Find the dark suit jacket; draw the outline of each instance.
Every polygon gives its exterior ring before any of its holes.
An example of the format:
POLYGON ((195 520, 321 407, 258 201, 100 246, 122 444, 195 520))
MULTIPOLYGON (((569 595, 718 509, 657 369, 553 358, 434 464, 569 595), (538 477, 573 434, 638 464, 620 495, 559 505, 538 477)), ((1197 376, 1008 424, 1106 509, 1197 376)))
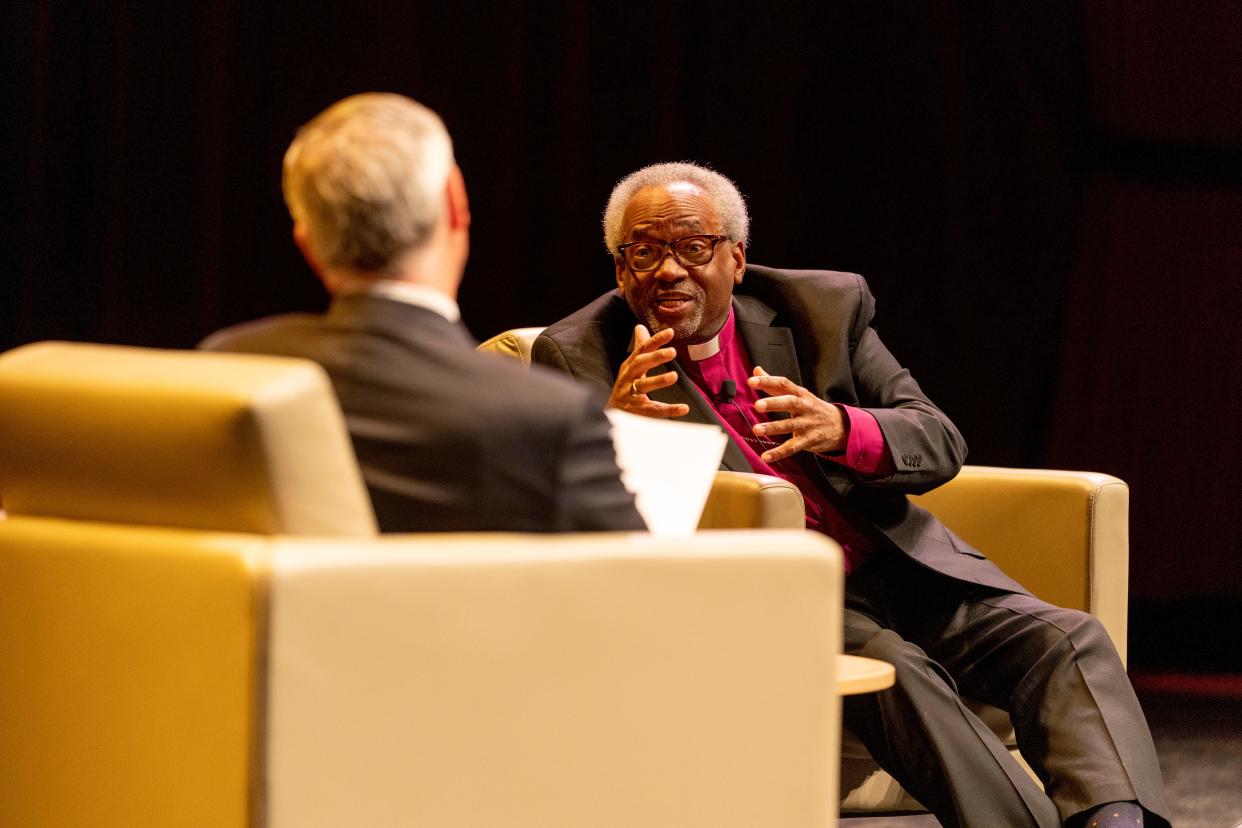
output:
MULTIPOLYGON (((823 486, 836 505, 869 533, 881 548, 890 544, 926 566, 955 578, 1015 592, 1025 590, 930 514, 907 500, 906 493, 921 493, 955 477, 966 457, 966 444, 952 423, 923 393, 916 382, 883 345, 871 324, 875 304, 864 279, 860 275, 830 271, 792 271, 749 265, 733 299, 737 327, 754 363, 774 375, 783 375, 828 401, 861 407, 876 417, 894 462, 895 473, 883 479, 864 479, 849 469, 822 458, 814 461, 823 486)), ((532 360, 567 372, 574 378, 609 390, 627 351, 636 320, 623 299, 614 290, 546 329, 534 344, 532 360)), ((720 424, 714 412, 681 369, 677 384, 651 395, 660 401, 690 405, 689 421, 720 424)), ((731 443, 721 467, 751 472, 743 454, 731 443)))
POLYGON ((382 531, 510 530, 525 531, 641 530, 645 527, 621 481, 600 399, 592 392, 543 369, 528 371, 500 356, 478 353, 466 329, 427 309, 381 297, 354 294, 335 300, 325 315, 292 314, 251 322, 212 335, 200 346, 206 349, 304 357, 322 364, 335 387, 382 531))

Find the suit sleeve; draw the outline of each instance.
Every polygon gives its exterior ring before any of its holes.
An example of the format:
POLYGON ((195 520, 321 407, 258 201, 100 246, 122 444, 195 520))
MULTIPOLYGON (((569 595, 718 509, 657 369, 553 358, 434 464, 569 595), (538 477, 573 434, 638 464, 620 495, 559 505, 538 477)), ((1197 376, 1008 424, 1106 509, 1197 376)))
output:
POLYGON ((947 416, 928 399, 912 376, 887 349, 871 324, 874 316, 874 300, 863 279, 858 277, 860 299, 852 331, 851 367, 860 407, 876 418, 895 469, 890 476, 863 480, 859 483, 865 487, 890 489, 915 494, 930 490, 956 476, 965 460, 967 449, 964 439, 947 416))
POLYGON ((593 394, 582 394, 576 411, 572 412, 559 467, 559 524, 562 531, 645 531, 647 527, 636 508, 634 498, 622 485, 610 433, 610 425, 601 404, 593 394))

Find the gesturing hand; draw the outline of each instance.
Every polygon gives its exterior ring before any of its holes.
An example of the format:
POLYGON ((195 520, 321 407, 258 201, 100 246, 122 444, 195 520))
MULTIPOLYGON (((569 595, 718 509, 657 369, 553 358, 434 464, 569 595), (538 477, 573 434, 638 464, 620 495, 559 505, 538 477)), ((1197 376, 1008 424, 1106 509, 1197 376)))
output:
POLYGON ((756 410, 767 413, 788 412, 789 418, 757 423, 753 427, 754 434, 761 437, 789 434, 790 438, 762 454, 761 459, 770 464, 802 451, 830 453, 844 450, 848 435, 847 422, 843 413, 838 407, 821 399, 806 389, 784 377, 768 375, 761 367, 755 367, 753 376, 746 380, 751 387, 768 395, 755 403, 756 410))
POLYGON ((634 332, 634 346, 630 355, 622 362, 608 401, 608 406, 639 415, 664 418, 684 416, 690 411, 686 404, 668 404, 652 400, 647 396, 650 392, 676 384, 677 372, 670 371, 647 377, 647 371, 674 360, 677 350, 667 346, 674 336, 673 329, 665 329, 652 336, 644 325, 638 324, 634 332))

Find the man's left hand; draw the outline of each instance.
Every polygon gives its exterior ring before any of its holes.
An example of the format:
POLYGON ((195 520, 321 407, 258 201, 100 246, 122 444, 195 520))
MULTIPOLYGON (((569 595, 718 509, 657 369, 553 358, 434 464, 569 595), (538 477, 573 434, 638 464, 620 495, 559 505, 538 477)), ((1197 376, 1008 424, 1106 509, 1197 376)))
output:
POLYGON ((761 367, 755 367, 753 376, 747 379, 749 386, 769 396, 756 401, 755 408, 762 413, 788 412, 789 418, 757 423, 752 428, 757 436, 768 438, 784 434, 790 435, 788 440, 763 453, 761 460, 770 464, 802 451, 821 453, 835 453, 844 451, 848 437, 848 423, 843 412, 837 406, 823 400, 785 377, 768 375, 761 367))

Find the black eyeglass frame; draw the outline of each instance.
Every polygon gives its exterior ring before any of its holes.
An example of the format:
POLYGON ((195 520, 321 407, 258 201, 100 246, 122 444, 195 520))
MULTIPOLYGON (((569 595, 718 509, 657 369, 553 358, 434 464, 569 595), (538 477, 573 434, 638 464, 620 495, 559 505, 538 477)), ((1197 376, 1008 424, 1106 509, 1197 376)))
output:
POLYGON ((636 273, 644 273, 656 270, 661 267, 666 256, 671 253, 676 261, 685 268, 706 266, 714 259, 716 249, 719 243, 729 239, 728 235, 716 234, 693 234, 669 242, 645 241, 637 241, 619 245, 618 252, 629 269, 636 273), (696 264, 685 261, 677 250, 676 246, 692 239, 705 239, 711 241, 711 254, 705 261, 696 264), (652 266, 641 269, 634 267, 626 250, 638 245, 644 245, 657 246, 661 248, 660 254, 652 266))

